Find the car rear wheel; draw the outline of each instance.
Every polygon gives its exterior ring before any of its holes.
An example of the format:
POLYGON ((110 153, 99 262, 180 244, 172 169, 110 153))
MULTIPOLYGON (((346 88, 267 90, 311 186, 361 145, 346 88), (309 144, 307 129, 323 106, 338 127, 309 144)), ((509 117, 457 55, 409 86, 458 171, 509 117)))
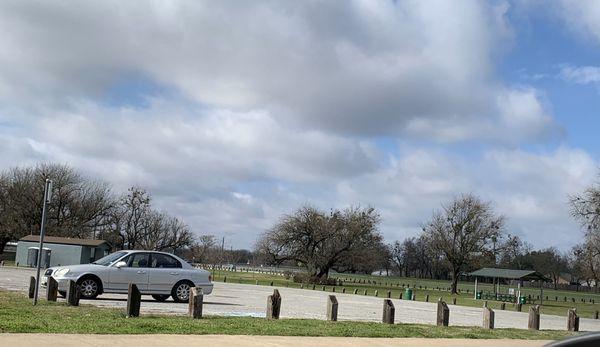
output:
POLYGON ((169 297, 169 295, 152 295, 153 298, 157 301, 162 302, 166 301, 169 297))
POLYGON ((80 280, 78 284, 80 289, 80 297, 83 299, 92 299, 96 298, 99 294, 99 290, 100 286, 97 280, 91 277, 86 277, 80 280))
POLYGON ((189 298, 191 289, 193 286, 191 282, 187 281, 181 281, 183 282, 179 282, 173 287, 172 292, 172 296, 175 302, 189 302, 189 298))

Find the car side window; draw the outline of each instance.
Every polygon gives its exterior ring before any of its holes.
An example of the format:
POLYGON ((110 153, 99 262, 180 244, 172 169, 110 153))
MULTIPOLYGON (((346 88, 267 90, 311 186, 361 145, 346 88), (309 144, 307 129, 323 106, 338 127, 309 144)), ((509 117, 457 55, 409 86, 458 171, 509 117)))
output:
POLYGON ((162 254, 152 254, 152 258, 151 265, 152 268, 181 268, 182 266, 180 262, 176 259, 170 256, 162 254))
POLYGON ((126 261, 128 267, 140 268, 144 268, 149 267, 149 253, 135 253, 131 255, 130 255, 126 261))

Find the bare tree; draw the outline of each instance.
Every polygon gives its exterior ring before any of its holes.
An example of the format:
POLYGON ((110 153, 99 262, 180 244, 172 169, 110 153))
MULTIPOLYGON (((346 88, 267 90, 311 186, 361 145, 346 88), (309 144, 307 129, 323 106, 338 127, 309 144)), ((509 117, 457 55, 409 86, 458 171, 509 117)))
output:
POLYGON ((319 281, 327 279, 330 270, 338 266, 342 266, 347 259, 374 256, 371 252, 376 244, 382 243, 382 238, 377 229, 380 219, 379 214, 372 208, 351 208, 341 211, 335 210, 328 214, 311 207, 302 207, 293 214, 283 216, 273 228, 261 236, 257 244, 257 250, 265 254, 273 261, 279 263, 287 261, 293 261, 307 268, 308 272, 315 280, 319 281))
POLYGON ((0 239, 17 239, 28 234, 38 234, 40 226, 44 184, 47 177, 53 180, 53 195, 47 211, 47 235, 74 237, 80 238, 91 237, 109 227, 109 212, 115 204, 109 185, 103 182, 89 179, 83 176, 73 169, 65 165, 49 164, 41 164, 34 167, 16 168, 5 171, 0 176, 0 215, 1 235, 0 239))
POLYGON ((493 213, 490 203, 482 201, 473 195, 469 194, 457 198, 449 204, 442 206, 442 211, 436 212, 424 228, 424 233, 434 252, 438 252, 444 255, 444 259, 448 262, 452 277, 452 294, 457 293, 457 285, 460 273, 473 258, 487 252, 493 252, 494 241, 499 239, 504 226, 504 218, 493 213))

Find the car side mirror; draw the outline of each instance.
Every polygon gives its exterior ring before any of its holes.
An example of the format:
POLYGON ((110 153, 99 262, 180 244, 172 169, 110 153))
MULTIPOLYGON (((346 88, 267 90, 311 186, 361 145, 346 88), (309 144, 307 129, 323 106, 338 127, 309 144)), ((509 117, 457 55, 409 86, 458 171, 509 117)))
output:
POLYGON ((128 264, 124 261, 120 261, 116 263, 115 266, 117 268, 126 267, 127 265, 128 264))

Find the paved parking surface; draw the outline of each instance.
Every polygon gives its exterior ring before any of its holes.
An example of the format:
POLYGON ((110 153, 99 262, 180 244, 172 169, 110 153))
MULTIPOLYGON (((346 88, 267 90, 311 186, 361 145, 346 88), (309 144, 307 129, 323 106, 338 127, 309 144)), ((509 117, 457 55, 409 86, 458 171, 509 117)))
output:
MULTIPOLYGON (((213 293, 205 297, 204 313, 211 315, 244 316, 264 317, 267 297, 273 292, 273 287, 227 283, 215 283, 213 293)), ((281 317, 286 318, 306 318, 325 319, 326 299, 331 293, 301 289, 278 288, 282 296, 281 317)), ((357 295, 336 293, 339 304, 338 319, 358 321, 380 321, 382 313, 382 299, 357 295)), ((396 323, 414 323, 435 324, 437 304, 433 303, 399 300, 393 300, 396 310, 396 323)), ((0 268, 0 288, 18 291, 27 291, 29 276, 35 275, 35 271, 28 269, 5 268, 0 268)), ((450 325, 473 326, 480 326, 482 321, 482 310, 478 308, 450 305, 450 325)), ((147 296, 142 303, 141 313, 186 314, 188 304, 180 304, 169 301, 160 303, 147 296)), ((527 328, 528 313, 496 310, 495 325, 499 328, 527 328)), ((82 300, 83 303, 104 307, 116 307, 126 309, 126 295, 106 294, 95 300, 82 300)), ((566 330, 566 317, 550 315, 541 315, 541 329, 566 330)), ((579 328, 583 331, 600 331, 600 320, 581 318, 579 328)))

